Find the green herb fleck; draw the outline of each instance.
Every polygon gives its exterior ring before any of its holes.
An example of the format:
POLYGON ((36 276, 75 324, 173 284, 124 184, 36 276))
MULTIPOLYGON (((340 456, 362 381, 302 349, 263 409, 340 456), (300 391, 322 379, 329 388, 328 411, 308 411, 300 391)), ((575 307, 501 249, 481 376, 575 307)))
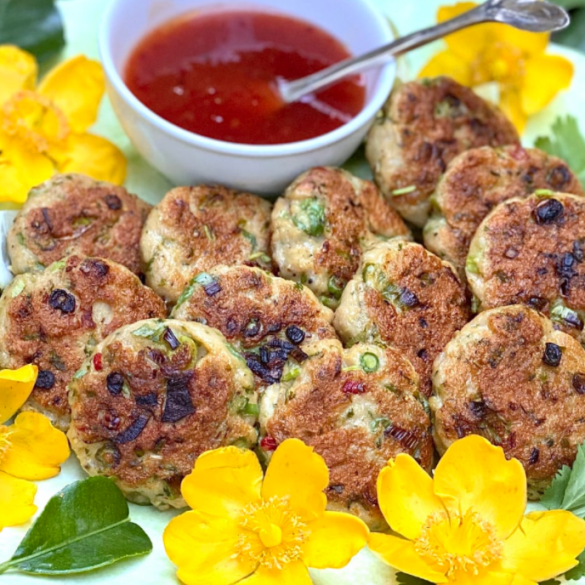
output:
POLYGON ((415 185, 411 185, 406 187, 393 190, 391 194, 393 195, 391 196, 399 196, 408 194, 413 192, 417 189, 415 185))
POLYGON ((340 299, 346 284, 343 280, 333 275, 328 279, 328 291, 336 300, 340 299))
POLYGON ((13 285, 11 291, 11 298, 15 298, 21 294, 25 287, 25 282, 24 278, 18 278, 13 285))
POLYGON ((300 204, 300 210, 293 218, 294 224, 301 230, 311 236, 323 236, 325 225, 325 205, 317 198, 309 198, 303 200, 300 204))
POLYGON ((365 352, 367 353, 362 354, 360 358, 360 363, 364 372, 368 373, 372 373, 377 371, 379 367, 379 361, 378 357, 374 354, 370 352, 365 352))

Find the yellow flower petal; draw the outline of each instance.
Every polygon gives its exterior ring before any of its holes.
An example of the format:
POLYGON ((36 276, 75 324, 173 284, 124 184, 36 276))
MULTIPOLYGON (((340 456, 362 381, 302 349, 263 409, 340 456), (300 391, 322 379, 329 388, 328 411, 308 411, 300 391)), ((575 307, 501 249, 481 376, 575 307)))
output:
POLYGON ((265 567, 259 567, 254 574, 237 584, 240 585, 311 585, 312 581, 306 566, 302 563, 297 561, 284 565, 282 569, 269 569, 265 567))
POLYGON ((23 90, 13 95, 2 107, 1 111, 3 115, 0 119, 2 123, 2 130, 11 136, 20 137, 30 148, 45 154, 50 145, 60 144, 69 134, 70 130, 67 120, 62 112, 47 98, 34 92, 23 90))
MULTIPOLYGON (((474 60, 475 56, 483 51, 485 47, 493 41, 496 33, 494 24, 485 24, 472 27, 447 36, 445 40, 449 49, 456 54, 462 59, 469 63, 474 60)), ((453 5, 439 7, 437 14, 437 21, 442 22, 453 18, 476 7, 478 3, 470 2, 460 2, 453 5)))
POLYGON ((84 56, 80 55, 62 63, 49 72, 39 86, 38 92, 51 99, 66 116, 73 131, 77 133, 83 132, 95 122, 100 104, 105 88, 104 72, 99 62, 88 59, 84 56))
POLYGON ((436 583, 447 583, 448 580, 445 575, 435 570, 422 559, 415 551, 414 545, 411 541, 391 535, 376 533, 370 534, 368 545, 370 549, 379 556, 387 563, 399 571, 436 583))
POLYGON ((433 490, 433 480, 416 462, 413 458, 405 454, 399 454, 394 461, 382 469, 378 477, 377 488, 378 498, 381 511, 392 529, 407 538, 413 539, 419 536, 423 525, 429 516, 435 513, 444 511, 444 506, 433 490))
POLYGON ((0 471, 0 530, 5 527, 19 525, 25 523, 36 512, 37 507, 33 504, 37 489, 36 485, 30 482, 13 477, 4 472, 0 471))
POLYGON ((351 559, 365 546, 368 540, 369 531, 366 525, 358 518, 349 514, 334 512, 325 512, 322 517, 308 525, 309 537, 304 546, 303 561, 307 566, 318 569, 331 568, 341 568, 347 565, 351 559))
POLYGON ((519 133, 522 133, 525 127, 527 120, 527 114, 522 110, 521 97, 518 91, 512 88, 507 88, 503 87, 501 92, 499 105, 504 114, 512 121, 519 133))
POLYGON ((297 439, 288 439, 279 445, 272 457, 266 473, 262 488, 262 496, 265 500, 275 496, 289 499, 291 508, 306 522, 312 522, 321 516, 325 509, 327 501, 323 491, 329 483, 329 472, 324 460, 309 447, 297 439))
POLYGON ((508 25, 496 24, 494 26, 498 40, 512 45, 521 51, 527 57, 533 56, 538 54, 544 52, 548 44, 550 37, 549 33, 534 33, 520 30, 508 25))
MULTIPOLYGON (((25 402, 29 396, 34 386, 37 377, 38 369, 36 365, 27 365, 16 370, 5 369, 0 371, 0 424, 4 423, 13 416, 16 412, 25 402)), ((0 166, 0 182, 2 177, 1 164, 0 166)))
POLYGON ((0 130, 0 202, 9 202, 17 204, 21 204, 25 202, 31 188, 43 182, 53 175, 55 171, 53 163, 48 157, 32 149, 23 141, 18 138, 9 136, 0 130))
POLYGON ((16 477, 29 480, 41 480, 53 477, 59 473, 61 464, 66 461, 70 453, 67 438, 64 433, 53 427, 48 418, 43 415, 32 412, 25 412, 18 415, 13 425, 5 428, 7 432, 8 447, 5 453, 0 456, 0 469, 16 477))
POLYGON ((440 52, 433 56, 420 72, 418 76, 422 78, 427 77, 431 78, 441 76, 449 76, 462 85, 471 85, 472 80, 471 69, 469 63, 455 53, 449 50, 440 52))
POLYGON ((519 529, 504 543, 502 566, 504 570, 517 573, 528 579, 536 581, 542 581, 550 579, 564 573, 577 564, 576 557, 585 549, 585 521, 566 511, 557 510, 542 512, 532 512, 524 518, 519 529))
POLYGON ((555 55, 539 55, 526 62, 524 82, 521 94, 521 107, 525 114, 530 116, 538 112, 548 105, 558 92, 569 87, 574 73, 574 68, 572 63, 563 57, 555 55))
POLYGON ((203 453, 197 460, 193 472, 184 478, 181 485, 181 492, 186 501, 191 508, 206 514, 223 517, 232 517, 240 513, 242 509, 248 504, 259 500, 262 480, 262 469, 255 454, 251 451, 232 447, 227 447, 203 453))
POLYGON ((485 438, 475 435, 471 435, 453 443, 438 464, 434 476, 434 493, 441 498, 449 509, 453 509, 464 515, 469 510, 473 510, 494 526, 498 538, 506 538, 516 529, 522 518, 527 503, 525 471, 517 459, 506 460, 502 448, 492 446, 485 438))
POLYGON ((55 160, 58 171, 62 173, 80 173, 88 175, 97 180, 106 181, 116 184, 122 184, 125 180, 127 163, 123 154, 115 145, 104 138, 88 133, 82 134, 70 134, 63 143, 50 149, 49 154, 55 160))
POLYGON ((2 81, 0 85, 0 105, 7 101, 12 94, 24 89, 33 90, 36 84, 38 69, 35 59, 31 54, 12 45, 0 45, 0 78, 2 81))
POLYGON ((171 520, 163 534, 163 540, 166 552, 173 563, 178 566, 178 578, 187 585, 219 584, 230 584, 238 582, 255 571, 255 566, 248 563, 238 554, 237 546, 239 533, 239 528, 234 519, 227 517, 220 518, 189 511, 171 520))

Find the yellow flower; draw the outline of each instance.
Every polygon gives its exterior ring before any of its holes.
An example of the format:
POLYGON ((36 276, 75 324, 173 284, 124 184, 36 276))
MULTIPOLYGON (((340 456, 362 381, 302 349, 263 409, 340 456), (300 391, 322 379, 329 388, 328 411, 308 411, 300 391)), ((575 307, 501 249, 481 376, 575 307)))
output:
MULTIPOLYGON (((544 54, 550 35, 520 31, 510 26, 496 23, 476 26, 445 37, 447 49, 434 56, 420 72, 420 77, 450 76, 462 84, 472 87, 494 82, 498 85, 500 107, 512 120, 520 131, 524 128, 527 118, 543 109, 559 91, 569 86, 574 72, 573 63, 560 56, 544 54)), ((443 22, 475 7, 474 2, 460 2, 453 6, 442 6, 438 12, 438 21, 443 22)))
POLYGON ((526 479, 523 467, 516 459, 507 461, 501 448, 495 447, 482 437, 471 435, 454 443, 439 462, 432 480, 409 455, 400 454, 381 471, 378 480, 378 496, 382 512, 396 535, 372 534, 369 541, 370 548, 389 564, 401 571, 432 582, 459 585, 534 585, 562 574, 577 564, 576 557, 585 547, 585 521, 566 511, 534 512, 524 515, 526 504, 526 479))
POLYGON ((36 89, 37 65, 32 56, 14 46, 0 44, 0 202, 23 204, 30 188, 47 179, 56 172, 82 172, 100 180, 121 184, 126 175, 126 161, 119 149, 106 140, 85 132, 96 120, 105 85, 103 71, 100 64, 83 56, 74 57, 55 68, 47 75, 36 89))
POLYGON ((178 567, 178 578, 188 585, 202 584, 213 585, 305 585, 312 583, 307 568, 342 568, 366 544, 369 530, 362 521, 352 515, 325 511, 327 501, 323 491, 329 483, 328 470, 322 458, 297 439, 288 439, 281 444, 274 453, 264 479, 260 465, 253 452, 232 447, 206 452, 197 459, 194 471, 182 481, 182 494, 192 510, 173 519, 167 527, 163 537, 167 554, 178 567))
POLYGON ((15 478, 5 473, 0 471, 0 531, 5 527, 13 526, 25 523, 36 512, 37 508, 34 504, 34 499, 37 490, 36 485, 30 482, 15 478))
POLYGON ((37 378, 38 368, 34 365, 28 365, 16 370, 5 369, 0 371, 0 425, 4 423, 14 415, 25 402, 31 393, 37 378))

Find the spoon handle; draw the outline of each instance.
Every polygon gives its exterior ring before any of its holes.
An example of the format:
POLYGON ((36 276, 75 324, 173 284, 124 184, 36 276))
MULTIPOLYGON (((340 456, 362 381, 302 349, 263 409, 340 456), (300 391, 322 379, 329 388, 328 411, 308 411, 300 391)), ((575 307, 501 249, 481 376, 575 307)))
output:
MULTIPOLYGON (((399 38, 388 44, 373 50, 363 55, 347 59, 315 73, 297 80, 291 81, 279 80, 278 88, 282 98, 285 103, 295 102, 304 96, 334 84, 346 77, 379 65, 385 61, 465 28, 485 22, 506 21, 513 25, 509 18, 502 19, 502 9, 506 9, 508 4, 514 9, 509 11, 513 17, 517 16, 518 4, 521 8, 525 0, 489 0, 484 3, 451 19, 436 25, 399 38)), ((550 6, 547 2, 534 2, 542 8, 550 6)))

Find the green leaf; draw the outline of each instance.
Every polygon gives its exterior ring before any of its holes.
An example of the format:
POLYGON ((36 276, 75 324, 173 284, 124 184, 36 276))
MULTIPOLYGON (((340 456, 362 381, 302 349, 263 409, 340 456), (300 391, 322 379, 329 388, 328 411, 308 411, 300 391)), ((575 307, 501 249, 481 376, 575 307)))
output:
POLYGON ((32 53, 41 62, 45 61, 58 53, 65 44, 64 32, 62 18, 53 0, 0 0, 0 44, 14 44, 32 53))
POLYGON ((577 558, 579 564, 570 570, 564 575, 567 580, 578 580, 585 576, 585 550, 577 558))
POLYGON ((93 477, 69 485, 51 499, 44 510, 25 536, 12 558, 0 566, 0 573, 12 568, 28 574, 57 575, 80 573, 106 566, 126 558, 147 554, 152 550, 152 543, 142 528, 130 521, 127 502, 118 487, 110 480, 104 477, 93 477))
POLYGON ((554 4, 556 4, 568 10, 570 10, 581 7, 585 7, 585 0, 552 0, 554 4))
POLYGON ((564 466, 557 475, 541 500, 541 504, 549 509, 558 509, 567 510, 582 518, 585 518, 585 443, 579 446, 576 458, 572 468, 564 466))
MULTIPOLYGON (((585 50, 585 9, 582 8, 571 13, 571 23, 569 27, 554 34, 553 37, 554 42, 580 50, 585 50)), ((585 7, 585 0, 583 0, 580 5, 585 7)))
POLYGON ((539 585, 561 585, 561 582, 555 579, 548 579, 550 580, 544 581, 539 583, 539 585))
POLYGON ((558 117, 552 127, 553 137, 540 137, 536 139, 535 144, 536 147, 552 155, 558 156, 566 162, 572 170, 579 178, 582 184, 585 186, 585 141, 580 132, 577 120, 572 116, 558 117))
POLYGON ((429 582, 414 576, 399 572, 396 575, 397 583, 400 585, 433 585, 429 582))
POLYGON ((373 180, 373 176, 371 168, 365 157, 365 145, 362 144, 346 162, 341 167, 361 179, 373 180))

